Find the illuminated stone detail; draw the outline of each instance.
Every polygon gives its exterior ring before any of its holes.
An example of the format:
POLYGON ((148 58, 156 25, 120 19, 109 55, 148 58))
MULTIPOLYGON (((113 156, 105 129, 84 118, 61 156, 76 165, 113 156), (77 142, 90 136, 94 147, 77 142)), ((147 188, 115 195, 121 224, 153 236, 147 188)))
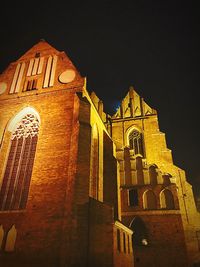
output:
POLYGON ((173 195, 171 191, 167 189, 164 189, 160 194, 160 202, 161 208, 168 209, 173 209, 175 208, 173 195))
POLYGON ((32 76, 37 75, 42 73, 43 66, 44 62, 44 57, 37 57, 39 58, 32 59, 30 60, 27 73, 27 76, 32 76))
POLYGON ((38 134, 39 128, 39 122, 37 118, 32 114, 27 114, 17 125, 17 127, 15 131, 13 132, 11 140, 12 138, 12 140, 16 137, 18 139, 22 137, 28 137, 30 135, 32 137, 38 134))
POLYGON ((44 63, 44 57, 41 57, 39 60, 39 64, 37 72, 37 74, 41 74, 42 72, 43 67, 44 63))
POLYGON ((34 62, 34 59, 31 59, 29 63, 28 71, 27 72, 27 76, 31 76, 32 71, 34 62))
MULTIPOLYGON (((24 144, 28 151, 29 145, 36 136, 20 137, 15 136, 10 145, 10 138, 20 124, 19 122, 28 114, 35 114, 39 121, 38 109, 42 119, 42 127, 38 141, 36 158, 26 210, 21 211, 17 210, 17 200, 15 211, 6 209, 0 212, 2 226, 4 231, 0 265, 4 266, 4 260, 15 258, 15 265, 21 266, 25 255, 26 264, 45 265, 52 265, 59 261, 66 265, 72 263, 77 266, 81 266, 88 262, 95 266, 105 266, 109 260, 110 265, 134 266, 143 265, 165 267, 173 266, 180 267, 192 265, 199 255, 199 214, 196 214, 194 200, 191 187, 186 180, 184 171, 173 164, 171 150, 167 148, 165 136, 159 129, 159 121, 155 111, 146 105, 142 97, 138 97, 134 91, 129 92, 122 102, 117 114, 111 117, 103 112, 102 102, 96 97, 90 96, 82 79, 76 71, 77 76, 72 83, 65 84, 58 81, 58 76, 68 69, 75 69, 65 54, 61 52, 56 71, 54 84, 56 92, 49 92, 42 88, 46 71, 48 57, 60 52, 41 42, 7 70, 1 77, 1 82, 6 82, 10 87, 18 62, 27 62, 27 69, 31 58, 36 58, 36 53, 41 52, 45 59, 41 77, 23 77, 22 82, 38 78, 38 94, 27 93, 14 97, 1 95, 1 149, 0 168, 1 174, 0 191, 3 180, 8 158, 10 156, 13 171, 16 166, 19 173, 22 163, 13 165, 17 159, 9 155, 10 149, 21 151, 20 146, 24 144), (129 135, 133 129, 137 129, 142 135, 142 141, 145 157, 134 154, 134 150, 129 148, 129 135), (18 232, 16 250, 13 255, 3 255, 8 232, 14 223, 18 232), (97 123, 99 138, 99 156, 96 165, 90 159, 93 155, 91 149, 91 127, 97 123), (146 190, 152 190, 156 197, 157 203, 157 209, 143 209, 143 195, 146 190), (174 198, 175 209, 168 209, 160 206, 162 189, 171 191, 174 198), (92 180, 89 187, 89 179, 92 166, 94 175, 98 167, 99 191, 102 197, 97 200, 89 194, 89 189, 92 194, 96 189, 97 182, 92 180), (133 228, 134 256, 132 254, 132 244, 130 244, 130 256, 128 246, 124 254, 123 245, 123 231, 128 234, 132 242, 132 232, 121 223, 133 228), (136 189, 138 193, 138 205, 129 206, 128 190, 136 189), (121 230, 121 250, 119 254, 117 243, 117 228, 121 230), (8 121, 17 110, 21 110, 12 120, 8 121), (191 257, 187 265, 186 254, 191 257), (61 252, 58 256, 57 243, 61 252), (69 94, 65 89, 71 87, 69 94), (41 257, 36 257, 39 250, 41 257), (140 216, 141 220, 137 220, 136 216, 140 216), (23 144, 23 138, 28 142, 23 144), (82 90, 82 94, 75 95, 82 90), (184 250, 187 244, 188 251, 184 250), (118 217, 121 224, 117 222, 118 217), (47 255, 51 256, 46 260, 47 255), (92 254, 87 251, 97 253, 92 254)), ((19 155, 20 161, 25 160, 22 151, 19 155)), ((23 179, 17 177, 16 183, 22 183, 23 179)), ((97 144, 95 140, 92 145, 94 150, 97 144)), ((16 192, 18 198, 20 190, 16 192)), ((6 194, 10 194, 8 188, 6 194)), ((126 244, 128 239, 126 235, 126 244)))
POLYGON ((142 97, 140 97, 134 89, 133 87, 130 87, 129 92, 123 100, 120 106, 118 106, 116 112, 112 117, 115 118, 119 118, 119 117, 123 118, 134 117, 147 116, 151 115, 156 114, 156 111, 149 106, 147 104, 142 97))
POLYGON ((25 63, 22 63, 21 66, 18 79, 16 84, 15 93, 19 92, 22 81, 23 76, 25 68, 25 63))
POLYGON ((55 74, 57 63, 57 59, 59 58, 55 55, 54 54, 53 59, 52 65, 50 78, 49 85, 49 86, 53 86, 54 84, 55 74))
POLYGON ((9 93, 10 93, 10 94, 19 92, 23 76, 25 68, 25 63, 19 63, 16 68, 13 79, 9 93))
POLYGON ((6 91, 7 87, 7 83, 3 82, 0 82, 0 94, 2 94, 6 91))
POLYGON ((57 58, 58 58, 55 54, 53 57, 51 56, 48 58, 47 63, 45 75, 43 86, 43 88, 45 88, 53 86, 55 77, 56 66, 57 64, 57 58))
POLYGON ((34 61, 33 70, 32 71, 32 75, 36 75, 37 73, 38 68, 39 64, 39 58, 36 58, 34 61))
POLYGON ((16 68, 13 79, 10 90, 9 94, 10 92, 10 94, 14 93, 15 89, 18 76, 20 69, 20 65, 22 64, 19 63, 16 68))
POLYGON ((37 118, 32 114, 28 114, 22 118, 22 119, 16 126, 12 134, 11 140, 11 144, 8 158, 4 175, 0 193, 0 210, 9 210, 24 209, 27 201, 32 171, 36 148, 37 142, 37 137, 39 129, 39 122, 37 118))
POLYGON ((74 70, 70 69, 69 69, 65 71, 59 76, 59 81, 62 83, 67 83, 72 82, 75 78, 76 75, 74 70))

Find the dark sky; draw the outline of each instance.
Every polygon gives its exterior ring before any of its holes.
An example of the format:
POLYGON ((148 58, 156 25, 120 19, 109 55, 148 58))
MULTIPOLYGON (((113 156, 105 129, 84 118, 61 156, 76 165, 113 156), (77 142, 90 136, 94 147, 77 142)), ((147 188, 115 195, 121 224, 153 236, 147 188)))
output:
POLYGON ((106 111, 111 114, 127 92, 130 85, 134 86, 135 90, 145 99, 147 103, 158 111, 161 131, 166 133, 168 147, 173 150, 174 163, 180 167, 186 170, 187 175, 195 190, 200 192, 200 163, 199 159, 200 143, 199 125, 200 121, 200 110, 197 96, 200 85, 200 40, 199 36, 200 22, 199 9, 194 1, 146 1, 142 0, 122 1, 92 1, 72 1, 36 2, 7 1, 1 8, 0 26, 0 73, 4 70, 10 62, 14 61, 41 39, 43 38, 58 50, 65 51, 83 76, 87 77, 88 91, 94 90, 99 97, 104 101, 106 111))

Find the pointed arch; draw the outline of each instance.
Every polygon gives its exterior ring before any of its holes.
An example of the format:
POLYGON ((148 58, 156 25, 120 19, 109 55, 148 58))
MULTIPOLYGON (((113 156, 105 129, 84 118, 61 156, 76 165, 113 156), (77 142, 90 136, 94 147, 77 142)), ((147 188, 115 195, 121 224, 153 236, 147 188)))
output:
POLYGON ((98 128, 96 124, 94 124, 92 128, 91 147, 90 168, 90 182, 89 191, 90 197, 92 197, 96 199, 98 199, 99 180, 99 135, 98 128))
POLYGON ((133 230, 132 240, 133 244, 133 248, 135 246, 144 246, 148 245, 149 242, 148 233, 146 226, 144 222, 140 217, 136 216, 137 217, 134 217, 129 227, 133 230))
POLYGON ((149 171, 150 183, 152 185, 156 185, 157 183, 157 175, 158 175, 156 170, 157 166, 156 165, 152 165, 149 167, 149 171))
POLYGON ((137 178, 137 184, 142 185, 144 184, 144 177, 143 168, 143 164, 142 157, 138 155, 135 159, 136 161, 137 178))
POLYGON ((9 122, 7 128, 8 131, 13 132, 17 126, 17 125, 23 118, 24 116, 25 118, 26 114, 30 114, 34 115, 37 119, 40 125, 41 123, 41 122, 39 114, 35 108, 29 106, 27 107, 26 107, 17 113, 9 122))
POLYGON ((139 155, 144 156, 143 139, 142 133, 136 128, 134 127, 135 128, 131 128, 127 133, 128 142, 127 142, 129 147, 133 150, 135 155, 139 155))
POLYGON ((174 199, 172 192, 168 189, 165 189, 161 191, 160 194, 160 204, 161 208, 166 209, 173 209, 175 208, 174 199))
POLYGON ((5 246, 5 250, 6 252, 10 252, 14 251, 15 247, 15 244, 17 235, 17 231, 15 227, 15 225, 13 225, 9 231, 7 235, 5 246))
POLYGON ((156 197, 153 191, 152 190, 148 190, 144 192, 143 197, 143 205, 144 209, 157 209, 157 204, 156 197))
POLYGON ((9 122, 7 130, 11 132, 11 136, 8 157, 5 165, 5 169, 0 190, 0 210, 11 210, 24 209, 27 201, 30 183, 37 142, 40 122, 39 116, 37 112, 32 108, 28 107, 19 112, 13 119, 9 122))

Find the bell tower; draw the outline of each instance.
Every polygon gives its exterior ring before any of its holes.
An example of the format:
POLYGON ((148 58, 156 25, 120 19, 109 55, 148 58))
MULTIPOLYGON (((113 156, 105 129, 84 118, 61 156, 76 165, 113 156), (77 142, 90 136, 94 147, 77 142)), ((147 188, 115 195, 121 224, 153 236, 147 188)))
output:
MULTIPOLYGON (((122 222, 133 230, 133 248, 134 252, 135 266, 157 266, 161 267, 174 266, 179 267, 188 266, 188 261, 187 256, 189 247, 185 242, 185 238, 187 239, 188 216, 193 216, 183 202, 183 198, 185 191, 190 192, 191 199, 194 199, 190 187, 186 181, 184 175, 180 176, 181 170, 173 164, 171 150, 167 148, 165 134, 159 130, 159 126, 157 112, 146 103, 143 98, 139 96, 132 86, 129 91, 122 101, 120 106, 116 112, 109 120, 108 128, 116 145, 116 153, 120 168, 120 182, 121 200, 122 222), (170 254, 170 257, 165 256, 170 254)), ((193 210, 195 213, 195 206, 193 202, 193 210)), ((196 255, 198 251, 194 246, 196 255)), ((198 241, 193 240, 194 244, 198 241)))

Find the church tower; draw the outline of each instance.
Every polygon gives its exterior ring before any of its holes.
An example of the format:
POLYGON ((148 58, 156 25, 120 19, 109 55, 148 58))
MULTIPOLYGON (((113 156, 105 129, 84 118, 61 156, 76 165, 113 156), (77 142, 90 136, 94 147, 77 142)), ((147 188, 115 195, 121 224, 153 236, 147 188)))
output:
POLYGON ((173 266, 180 267, 193 266, 196 262, 200 262, 200 214, 197 212, 191 186, 186 180, 184 171, 173 164, 171 150, 167 148, 165 136, 159 129, 158 119, 156 110, 152 109, 137 93, 132 86, 115 114, 108 120, 107 127, 116 145, 116 153, 120 168, 120 182, 121 202, 122 222, 133 230, 133 244, 135 264, 136 267, 144 267, 148 266, 165 267, 173 266))
POLYGON ((82 77, 65 52, 60 52, 44 41, 40 41, 17 60, 9 65, 0 76, 0 264, 4 267, 129 267, 194 267, 200 260, 200 216, 196 209, 191 186, 187 181, 183 170, 173 164, 171 150, 167 148, 165 136, 159 129, 157 113, 131 87, 116 113, 112 116, 105 114, 102 102, 93 91, 90 95, 86 88, 86 79, 82 77))

